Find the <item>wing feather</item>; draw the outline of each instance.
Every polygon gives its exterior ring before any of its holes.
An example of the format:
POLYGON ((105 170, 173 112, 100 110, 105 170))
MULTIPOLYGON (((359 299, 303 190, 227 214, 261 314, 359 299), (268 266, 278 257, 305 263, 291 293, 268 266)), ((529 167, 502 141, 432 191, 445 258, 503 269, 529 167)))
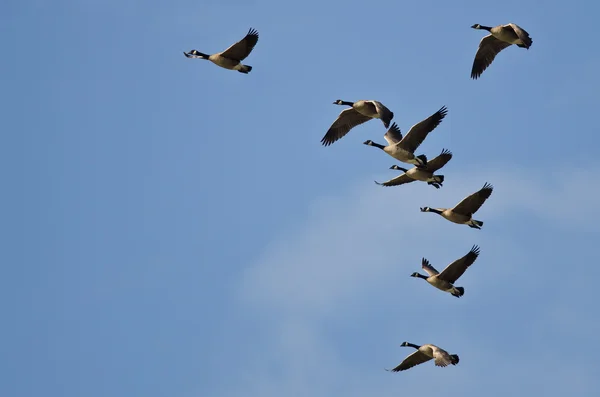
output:
POLYGON ((369 101, 372 102, 375 106, 376 110, 380 117, 386 129, 389 127, 390 123, 394 116, 394 113, 391 111, 384 105, 380 102, 376 101, 372 100, 374 101, 369 101))
POLYGON ((402 140, 403 138, 402 134, 397 124, 394 122, 384 135, 385 140, 387 141, 389 145, 393 145, 396 144, 402 140))
POLYGON ((438 278, 447 281, 451 283, 455 283, 474 262, 477 258, 480 252, 479 246, 474 245, 468 253, 462 257, 456 260, 450 264, 439 274, 438 278))
POLYGON ((513 23, 510 23, 504 26, 506 26, 511 27, 515 33, 523 43, 525 47, 527 49, 532 45, 533 41, 530 37, 528 32, 519 26, 513 23))
POLYGON ((453 362, 452 361, 449 354, 444 350, 438 347, 436 347, 433 351, 434 361, 435 365, 441 367, 445 367, 451 364, 453 362))
POLYGON ((397 366, 390 371, 393 372, 397 372, 405 370, 428 361, 432 359, 432 357, 430 357, 419 350, 417 350, 408 356, 397 366))
POLYGON ((222 56, 231 59, 241 61, 247 57, 251 52, 257 43, 259 36, 258 32, 254 29, 250 28, 246 36, 242 39, 236 43, 232 45, 220 54, 222 56))
POLYGON ((363 115, 353 108, 349 108, 342 111, 322 139, 321 142, 324 146, 328 146, 345 136, 350 130, 356 126, 366 122, 366 121, 371 120, 371 117, 363 115))
POLYGON ((398 145, 412 153, 420 146, 429 133, 435 129, 443 120, 447 113, 447 108, 444 106, 435 113, 424 120, 412 126, 404 138, 398 145))
POLYGON ((470 78, 475 79, 479 78, 484 71, 491 65, 497 55, 504 49, 512 44, 499 40, 490 34, 481 39, 479 46, 474 59, 470 78))
POLYGON ((490 196, 493 190, 493 186, 486 182, 482 188, 478 191, 465 198, 452 209, 452 211, 461 214, 470 216, 476 212, 490 196))
POLYGON ((422 259, 422 269, 426 271, 430 276, 434 276, 439 274, 439 273, 430 263, 427 259, 423 258, 422 259))
POLYGON ((389 187, 392 186, 398 186, 403 184, 410 183, 414 181, 415 180, 411 178, 405 173, 403 173, 403 174, 397 177, 382 183, 375 181, 378 185, 389 187))
POLYGON ((453 155, 452 154, 449 150, 445 149, 443 149, 440 155, 429 161, 427 163, 425 167, 427 171, 434 172, 440 169, 444 166, 445 166, 447 162, 449 162, 453 155))

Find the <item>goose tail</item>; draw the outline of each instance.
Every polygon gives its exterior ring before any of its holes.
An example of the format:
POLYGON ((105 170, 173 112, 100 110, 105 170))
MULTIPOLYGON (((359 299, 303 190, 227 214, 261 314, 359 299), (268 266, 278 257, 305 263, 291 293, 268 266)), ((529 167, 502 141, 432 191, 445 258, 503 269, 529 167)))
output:
POLYGON ((462 287, 455 287, 455 291, 452 294, 453 296, 460 297, 464 295, 464 288, 462 287))
POLYGON ((247 74, 252 70, 252 66, 246 65, 241 65, 241 67, 238 71, 241 73, 247 74))

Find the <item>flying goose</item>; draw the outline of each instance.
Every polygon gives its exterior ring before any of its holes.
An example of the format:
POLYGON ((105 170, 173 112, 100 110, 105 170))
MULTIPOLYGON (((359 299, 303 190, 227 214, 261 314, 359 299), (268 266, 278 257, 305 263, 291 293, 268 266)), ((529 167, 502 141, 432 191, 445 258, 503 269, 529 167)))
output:
POLYGON ((431 131, 433 131, 441 122, 447 113, 447 109, 444 105, 442 108, 426 119, 412 126, 404 138, 396 123, 393 123, 384 136, 388 143, 387 147, 369 140, 362 142, 366 145, 377 147, 401 162, 423 166, 427 164, 427 158, 424 154, 415 156, 414 152, 421 144, 431 131))
POLYGON ((321 141, 324 146, 328 146, 345 136, 351 129, 374 118, 381 119, 387 129, 395 114, 378 101, 372 100, 360 100, 354 103, 337 99, 333 104, 350 106, 350 108, 343 110, 331 126, 321 141))
POLYGON ((459 363, 459 356, 455 354, 450 355, 448 352, 432 344, 427 344, 420 346, 408 342, 404 342, 399 346, 410 346, 418 350, 408 356, 396 367, 390 370, 386 369, 386 371, 397 372, 409 369, 415 366, 433 359, 436 366, 445 367, 451 364, 455 365, 459 363))
POLYGON ((474 245, 468 253, 450 264, 440 273, 433 267, 427 259, 423 258, 422 261, 422 269, 426 271, 429 275, 429 277, 416 272, 412 273, 410 277, 416 277, 424 279, 430 284, 440 290, 447 292, 456 297, 461 297, 464 293, 464 287, 457 287, 453 285, 464 273, 474 262, 477 258, 480 251, 478 246, 474 245))
POLYGON ((500 25, 493 27, 484 26, 479 24, 475 24, 470 28, 488 30, 490 34, 482 38, 479 44, 478 50, 476 53, 471 72, 471 79, 478 79, 484 71, 489 67, 497 55, 504 49, 515 43, 518 47, 529 49, 533 42, 528 33, 513 22, 505 25, 500 25))
POLYGON ((382 183, 375 181, 376 184, 387 187, 392 186, 396 186, 412 182, 416 180, 427 182, 428 185, 433 185, 437 190, 441 187, 444 181, 444 175, 434 175, 434 172, 440 169, 452 158, 452 153, 444 148, 440 154, 432 160, 427 162, 425 166, 416 166, 408 170, 405 168, 395 165, 391 166, 390 169, 399 170, 404 172, 402 175, 382 183))
POLYGON ((465 224, 472 228, 481 229, 483 222, 472 218, 473 214, 477 211, 490 196, 494 187, 486 182, 483 187, 478 191, 465 198, 453 208, 438 208, 422 207, 419 209, 423 212, 435 212, 451 222, 459 224, 465 224))
POLYGON ((236 43, 232 45, 224 51, 210 55, 205 54, 193 49, 188 53, 184 52, 184 55, 189 58, 205 59, 225 69, 236 70, 241 73, 247 74, 252 70, 252 66, 242 64, 241 61, 248 57, 258 40, 259 36, 258 32, 254 29, 250 28, 250 29, 245 37, 236 43))

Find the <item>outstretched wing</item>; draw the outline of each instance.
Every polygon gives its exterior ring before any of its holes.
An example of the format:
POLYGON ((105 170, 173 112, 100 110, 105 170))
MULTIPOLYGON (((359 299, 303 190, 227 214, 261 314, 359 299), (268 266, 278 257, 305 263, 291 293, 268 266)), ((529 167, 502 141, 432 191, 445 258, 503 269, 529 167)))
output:
POLYGON ((403 184, 410 183, 414 181, 415 180, 411 178, 405 173, 397 177, 382 183, 375 181, 378 185, 389 187, 392 186, 398 186, 403 184))
POLYGON ((403 137, 401 132, 397 124, 394 122, 384 135, 385 140, 387 141, 389 145, 393 145, 401 141, 403 137))
POLYGON ((471 72, 471 79, 478 79, 484 71, 489 67, 499 52, 511 45, 512 44, 499 40, 490 34, 481 39, 478 50, 476 53, 471 72))
POLYGON ((428 171, 434 172, 440 169, 451 159, 453 155, 452 154, 449 150, 445 149, 443 149, 440 155, 439 155, 433 159, 427 162, 426 167, 428 171))
POLYGON ((449 282, 453 284, 463 275, 467 268, 471 266, 477 258, 480 252, 479 246, 474 245, 468 253, 461 258, 456 260, 450 264, 439 274, 438 278, 449 282))
POLYGON ((517 25, 513 23, 510 23, 504 26, 506 26, 511 27, 515 33, 524 44, 527 49, 532 45, 533 40, 530 38, 529 33, 517 25))
POLYGON ((426 271, 430 276, 434 276, 440 273, 430 264, 430 263, 427 259, 423 258, 422 261, 422 269, 426 271))
POLYGON ((490 196, 493 190, 493 186, 486 182, 482 188, 478 191, 465 198, 452 209, 452 211, 460 214, 467 215, 471 215, 475 213, 483 204, 490 196))
POLYGON ((397 372, 405 370, 428 361, 432 359, 432 357, 430 357, 418 350, 407 357, 397 366, 390 371, 393 372, 397 372))
POLYGON ((221 53, 221 56, 231 59, 240 61, 246 58, 250 54, 254 47, 257 43, 259 36, 258 32, 254 29, 250 28, 246 36, 241 40, 231 46, 221 53))
POLYGON ((398 145, 412 153, 417 149, 431 131, 433 131, 441 122, 447 113, 447 109, 444 105, 442 108, 426 119, 412 126, 404 138, 398 145))
POLYGON ((353 108, 349 108, 342 111, 322 139, 321 142, 324 146, 328 146, 345 136, 350 130, 356 126, 366 122, 372 118, 360 113, 353 108))

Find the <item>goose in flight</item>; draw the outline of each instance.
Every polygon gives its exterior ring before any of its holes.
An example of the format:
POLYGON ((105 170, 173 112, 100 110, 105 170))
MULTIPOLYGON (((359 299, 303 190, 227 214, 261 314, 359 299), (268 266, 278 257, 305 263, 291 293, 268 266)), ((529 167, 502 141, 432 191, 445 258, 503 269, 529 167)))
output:
POLYGON ((440 273, 433 267, 427 259, 423 258, 422 261, 422 269, 429 274, 429 277, 416 272, 412 273, 410 277, 417 277, 426 280, 429 284, 438 289, 447 292, 456 297, 461 297, 464 293, 464 288, 454 286, 454 284, 475 261, 478 257, 480 251, 478 246, 474 245, 467 254, 451 263, 440 273))
POLYGON ((500 25, 493 27, 484 26, 479 24, 475 24, 470 28, 477 29, 488 30, 490 33, 481 39, 473 64, 471 74, 471 79, 478 79, 481 75, 492 63, 497 55, 503 50, 513 44, 519 47, 529 49, 533 42, 529 35, 524 29, 513 23, 504 25, 500 25))
POLYGON ((403 171, 404 173, 392 179, 382 183, 375 181, 376 184, 387 187, 392 186, 396 186, 412 182, 416 180, 425 182, 429 185, 434 186, 437 190, 441 187, 444 181, 444 175, 435 175, 434 173, 443 167, 452 157, 452 153, 444 148, 440 154, 432 160, 427 162, 425 166, 416 166, 408 170, 395 164, 389 168, 391 169, 403 171))
POLYGON ((400 346, 408 346, 417 349, 416 351, 408 356, 396 367, 390 370, 386 369, 386 371, 397 372, 409 369, 415 366, 426 362, 432 359, 434 359, 435 366, 441 367, 445 367, 449 365, 455 365, 459 363, 459 356, 455 354, 451 354, 437 346, 430 344, 421 345, 421 346, 407 342, 403 342, 400 346))
POLYGON ((453 208, 438 208, 422 207, 419 209, 423 212, 432 212, 440 215, 451 222, 459 224, 465 224, 472 228, 481 229, 483 222, 472 218, 473 214, 479 209, 490 196, 494 187, 486 182, 483 187, 478 191, 470 195, 465 198, 453 208))
POLYGON ((412 126, 408 132, 404 137, 396 123, 393 123, 384 136, 385 139, 388 143, 387 147, 369 140, 362 142, 366 145, 376 147, 382 150, 389 155, 402 162, 412 164, 419 166, 425 166, 427 163, 427 157, 423 154, 415 156, 414 152, 422 143, 429 133, 435 129, 442 121, 447 113, 447 108, 444 106, 436 112, 424 120, 412 126))
POLYGON ((252 70, 252 66, 242 64, 241 61, 247 58, 257 43, 259 36, 258 32, 254 29, 250 28, 250 29, 245 37, 232 45, 224 51, 210 55, 202 53, 194 49, 189 52, 184 52, 184 55, 189 58, 203 59, 208 60, 217 65, 223 68, 231 70, 236 70, 241 73, 247 74, 252 70))
POLYGON ((395 114, 380 102, 373 100, 360 100, 354 103, 337 99, 333 104, 350 106, 351 107, 342 111, 326 133, 321 142, 324 146, 328 146, 345 136, 351 129, 372 119, 381 119, 387 129, 395 114))

